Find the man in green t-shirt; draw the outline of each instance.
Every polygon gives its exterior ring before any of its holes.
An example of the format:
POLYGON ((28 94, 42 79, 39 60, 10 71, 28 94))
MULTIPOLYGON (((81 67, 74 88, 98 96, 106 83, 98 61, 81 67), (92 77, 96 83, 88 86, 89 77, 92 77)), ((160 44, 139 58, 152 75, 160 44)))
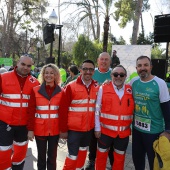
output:
POLYGON ((153 165, 155 154, 153 148, 153 143, 160 135, 166 136, 170 141, 170 99, 168 89, 165 81, 151 74, 152 66, 150 57, 145 56, 141 56, 137 58, 136 65, 137 72, 139 76, 132 79, 130 83, 132 85, 133 95, 135 102, 135 106, 133 126, 132 135, 132 156, 134 164, 136 170, 145 170, 145 163, 146 153, 149 161, 150 170, 153 170, 153 165))

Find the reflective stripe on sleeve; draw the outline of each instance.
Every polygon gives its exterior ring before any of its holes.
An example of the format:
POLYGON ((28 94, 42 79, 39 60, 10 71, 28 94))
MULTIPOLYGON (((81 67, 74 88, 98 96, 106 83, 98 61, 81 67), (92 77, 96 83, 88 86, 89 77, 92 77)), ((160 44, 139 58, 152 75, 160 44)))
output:
MULTIPOLYGON (((3 99, 4 98, 13 99, 21 99, 21 94, 2 94, 3 99)), ((30 99, 30 95, 22 94, 22 99, 30 99)))
POLYGON ((28 107, 28 103, 18 103, 10 102, 5 101, 1 100, 0 103, 5 106, 12 107, 21 107, 21 104, 22 104, 22 107, 28 107))

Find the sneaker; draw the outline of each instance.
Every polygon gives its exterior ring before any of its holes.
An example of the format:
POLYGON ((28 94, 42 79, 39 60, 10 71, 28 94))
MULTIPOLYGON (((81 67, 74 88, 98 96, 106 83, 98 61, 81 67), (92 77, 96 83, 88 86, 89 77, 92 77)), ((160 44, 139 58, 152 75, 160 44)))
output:
POLYGON ((95 162, 91 160, 89 160, 85 168, 85 170, 95 170, 95 162))

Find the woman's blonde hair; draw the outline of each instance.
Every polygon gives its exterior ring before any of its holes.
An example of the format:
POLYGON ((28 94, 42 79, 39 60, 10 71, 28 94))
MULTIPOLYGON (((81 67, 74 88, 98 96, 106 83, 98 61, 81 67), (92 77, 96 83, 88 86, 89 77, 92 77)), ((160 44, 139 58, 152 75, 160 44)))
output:
POLYGON ((62 84, 61 83, 61 77, 59 69, 55 64, 50 64, 52 63, 48 64, 47 64, 42 67, 41 72, 40 70, 39 80, 41 84, 45 82, 44 77, 45 70, 47 67, 51 67, 53 69, 55 76, 55 83, 58 85, 62 84))

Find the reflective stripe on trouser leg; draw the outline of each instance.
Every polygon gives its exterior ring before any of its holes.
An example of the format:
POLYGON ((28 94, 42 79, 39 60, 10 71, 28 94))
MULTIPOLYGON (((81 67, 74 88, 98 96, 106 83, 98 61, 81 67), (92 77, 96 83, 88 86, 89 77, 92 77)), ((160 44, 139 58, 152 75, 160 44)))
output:
POLYGON ((10 169, 11 167, 11 162, 12 148, 10 145, 9 148, 6 150, 0 150, 0 170, 10 169))
POLYGON ((22 164, 25 160, 26 154, 27 153, 28 141, 19 142, 15 142, 14 140, 13 147, 14 153, 12 157, 12 164, 14 165, 18 165, 22 164))
POLYGON ((69 155, 66 157, 65 163, 63 169, 64 170, 75 170, 76 168, 77 160, 77 156, 69 155))
POLYGON ((105 170, 106 168, 107 159, 108 155, 108 149, 103 149, 98 147, 97 149, 97 153, 96 157, 95 166, 96 170, 105 170))
POLYGON ((76 168, 81 169, 85 166, 84 165, 87 153, 87 147, 80 147, 79 150, 78 155, 76 168))
POLYGON ((120 151, 116 149, 115 149, 113 154, 114 156, 114 160, 112 170, 124 170, 124 166, 125 156, 125 151, 120 151))

